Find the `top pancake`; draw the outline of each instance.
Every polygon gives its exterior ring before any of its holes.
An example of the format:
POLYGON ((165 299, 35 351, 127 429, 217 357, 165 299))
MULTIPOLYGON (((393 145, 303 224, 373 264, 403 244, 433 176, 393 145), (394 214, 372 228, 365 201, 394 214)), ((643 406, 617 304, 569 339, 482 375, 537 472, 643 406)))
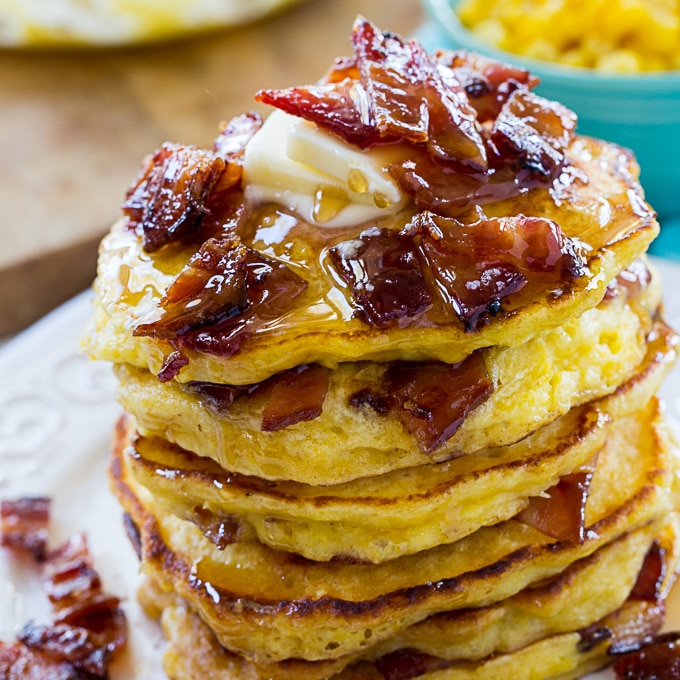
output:
POLYGON ((314 137, 302 160, 289 154, 299 127, 274 129, 272 148, 283 138, 285 150, 269 149, 258 134, 272 129, 251 113, 224 124, 211 150, 168 143, 147 160, 128 193, 123 215, 102 243, 99 262, 96 318, 85 344, 94 357, 146 368, 166 380, 248 385, 295 366, 316 363, 333 368, 345 361, 439 360, 454 365, 481 347, 517 345, 599 304, 609 282, 645 252, 659 227, 637 181, 638 168, 631 154, 617 146, 575 135, 575 114, 530 92, 536 81, 527 72, 461 52, 427 55, 415 41, 406 42, 359 19, 353 31, 354 57, 338 60, 319 85, 258 93, 258 99, 284 110, 292 121, 314 137), (339 185, 326 184, 350 205, 324 221, 324 191, 313 187, 331 172, 324 164, 336 150, 341 158, 351 155, 339 185), (281 169, 290 162, 314 172, 317 157, 323 157, 311 181, 281 169), (373 176, 396 192, 392 197, 362 187, 373 176), (367 120, 353 102, 363 92, 367 99, 367 120), (309 210, 288 196, 303 194, 318 210, 309 210), (399 77, 410 99, 400 103, 399 77), (268 186, 268 164, 280 184, 268 186), (407 109, 417 131, 400 117, 407 109), (351 203, 356 195, 372 204, 351 203))
MULTIPOLYGON (((438 360, 456 364, 476 349, 496 345, 517 346, 546 329, 556 327, 569 318, 597 305, 604 295, 607 283, 644 252, 659 230, 653 212, 640 198, 640 189, 633 181, 634 161, 618 147, 590 139, 578 139, 569 151, 576 165, 590 176, 588 185, 571 185, 563 202, 557 203, 549 192, 538 188, 518 197, 487 206, 486 212, 509 216, 529 213, 555 220, 567 236, 580 239, 587 247, 587 271, 583 278, 559 291, 541 291, 520 307, 495 316, 488 324, 471 333, 458 321, 375 328, 355 316, 345 289, 334 277, 326 274, 323 256, 333 245, 357 236, 370 225, 363 224, 351 229, 320 229, 272 205, 252 211, 248 224, 248 246, 291 264, 310 284, 297 303, 285 316, 252 334, 232 357, 182 349, 189 360, 176 377, 181 382, 197 380, 239 385, 259 382, 276 373, 301 364, 318 363, 332 368, 345 361, 438 360), (285 232, 280 242, 271 244, 266 233, 285 232)), ((132 336, 136 325, 158 316, 158 301, 196 250, 187 248, 145 253, 139 238, 121 219, 102 243, 96 284, 97 304, 95 323, 85 342, 93 357, 144 367, 157 375, 175 348, 170 340, 132 336)), ((401 229, 413 215, 412 210, 388 219, 390 229, 401 229)))

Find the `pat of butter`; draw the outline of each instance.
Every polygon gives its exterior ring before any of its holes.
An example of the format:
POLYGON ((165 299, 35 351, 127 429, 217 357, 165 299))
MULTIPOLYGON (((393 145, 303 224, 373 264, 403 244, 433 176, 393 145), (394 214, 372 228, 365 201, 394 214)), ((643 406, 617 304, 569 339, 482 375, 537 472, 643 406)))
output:
POLYGON ((254 202, 276 202, 299 214, 309 222, 328 227, 352 225, 398 212, 405 204, 405 196, 387 172, 387 167, 392 163, 406 158, 409 154, 408 146, 400 144, 377 146, 365 151, 349 144, 309 122, 276 110, 267 119, 247 145, 244 157, 244 185, 247 200, 254 202))

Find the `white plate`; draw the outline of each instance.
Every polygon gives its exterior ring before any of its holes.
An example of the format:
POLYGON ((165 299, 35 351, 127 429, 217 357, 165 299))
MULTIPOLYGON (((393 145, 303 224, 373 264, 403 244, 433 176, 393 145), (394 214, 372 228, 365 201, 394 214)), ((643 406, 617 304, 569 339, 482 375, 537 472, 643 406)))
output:
MULTIPOLYGON (((161 680, 166 678, 161 669, 163 641, 158 625, 144 617, 134 595, 138 584, 138 563, 122 528, 121 511, 107 486, 106 471, 111 433, 120 409, 113 400, 114 380, 109 365, 87 360, 79 351, 79 339, 90 315, 90 295, 83 294, 63 306, 0 349, 0 498, 45 494, 54 498, 52 532, 55 545, 77 531, 86 531, 95 563, 102 576, 105 589, 121 597, 130 622, 130 652, 112 669, 111 680, 161 680)), ((26 562, 13 558, 8 551, 0 551, 0 640, 11 640, 27 621, 47 616, 48 607, 34 571, 26 562)), ((655 260, 664 280, 666 294, 666 318, 680 329, 680 266, 664 260, 655 260)), ((664 384, 662 395, 666 402, 669 422, 680 440, 680 370, 679 366, 664 384)), ((676 588, 669 610, 668 628, 680 629, 680 588, 676 588)), ((614 677, 608 671, 591 676, 600 679, 614 677)))

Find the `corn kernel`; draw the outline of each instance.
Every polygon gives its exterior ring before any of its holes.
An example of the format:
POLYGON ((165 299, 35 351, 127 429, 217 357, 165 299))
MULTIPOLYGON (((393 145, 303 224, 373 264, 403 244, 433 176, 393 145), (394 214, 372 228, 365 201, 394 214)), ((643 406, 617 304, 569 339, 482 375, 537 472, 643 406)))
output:
POLYGON ((680 3, 676 0, 463 0, 456 9, 463 24, 475 32, 479 38, 504 50, 535 59, 559 62, 574 66, 600 69, 609 72, 633 73, 642 71, 678 69, 680 61, 680 3))

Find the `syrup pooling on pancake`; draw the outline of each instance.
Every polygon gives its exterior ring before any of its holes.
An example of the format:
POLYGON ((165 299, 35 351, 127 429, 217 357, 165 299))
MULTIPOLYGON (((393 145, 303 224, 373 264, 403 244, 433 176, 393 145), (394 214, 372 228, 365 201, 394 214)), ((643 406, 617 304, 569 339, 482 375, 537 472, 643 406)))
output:
MULTIPOLYGON (((229 358, 255 335, 274 331, 294 311, 309 309, 313 316, 328 316, 338 305, 370 327, 459 325, 470 332, 548 293, 556 297, 587 282, 587 246, 566 235, 556 221, 519 214, 505 218, 487 217, 479 205, 564 181, 575 118, 570 112, 529 92, 535 81, 522 71, 457 55, 428 55, 416 41, 406 42, 360 19, 353 32, 354 56, 318 86, 261 92, 258 98, 314 122, 321 130, 363 148, 392 146, 407 149, 408 160, 384 168, 412 200, 399 222, 378 220, 368 228, 328 234, 320 240, 307 227, 295 235, 303 249, 314 248, 321 256, 320 264, 259 250, 252 237, 257 235, 257 210, 244 199, 246 149, 257 136, 262 121, 251 113, 225 124, 212 150, 167 144, 146 162, 124 205, 128 228, 138 235, 146 253, 162 259, 170 251, 199 247, 161 295, 157 312, 134 324, 134 335, 169 341, 182 356, 193 351, 229 358), (443 202, 445 192, 472 182, 482 187, 443 202), (421 187, 410 190, 416 176, 421 187), (437 200, 421 195, 427 189, 437 200), (481 114, 473 105, 479 99, 481 114), (464 76, 467 88, 457 79, 464 76)), ((171 369, 164 365, 164 381, 187 363, 174 357, 171 369)), ((361 186, 359 170, 350 172, 352 185, 361 186)))

